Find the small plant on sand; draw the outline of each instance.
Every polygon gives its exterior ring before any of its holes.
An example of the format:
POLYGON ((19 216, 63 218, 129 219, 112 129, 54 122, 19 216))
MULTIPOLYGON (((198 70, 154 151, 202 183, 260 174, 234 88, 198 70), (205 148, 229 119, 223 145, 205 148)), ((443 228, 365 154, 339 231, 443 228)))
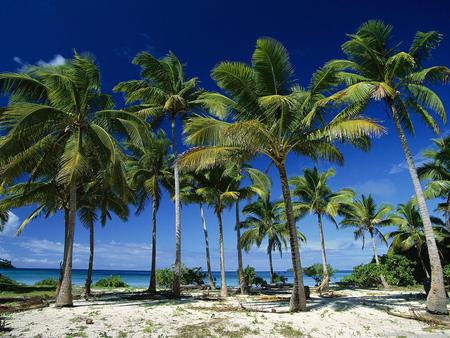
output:
POLYGON ((128 284, 125 283, 120 276, 114 276, 110 276, 99 280, 94 284, 94 287, 113 288, 124 287, 128 287, 128 284))
POLYGON ((304 337, 304 335, 300 330, 296 329, 289 324, 287 323, 281 323, 279 324, 275 324, 274 329, 273 327, 272 333, 275 335, 279 335, 283 337, 291 338, 304 337))
MULTIPOLYGON (((317 263, 303 269, 305 275, 310 277, 314 279, 315 283, 316 286, 320 285, 322 281, 323 277, 323 269, 322 264, 317 263)), ((328 276, 331 278, 334 274, 336 272, 328 263, 327 268, 328 272, 328 276)))
POLYGON ((59 282, 55 279, 51 278, 46 278, 48 279, 44 279, 35 283, 35 286, 45 286, 56 287, 58 283, 59 282))

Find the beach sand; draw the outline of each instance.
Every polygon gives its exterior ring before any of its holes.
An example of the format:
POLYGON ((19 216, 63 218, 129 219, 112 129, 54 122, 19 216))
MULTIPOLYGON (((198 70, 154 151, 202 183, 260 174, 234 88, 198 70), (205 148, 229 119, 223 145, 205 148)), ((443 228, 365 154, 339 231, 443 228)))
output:
POLYGON ((76 300, 73 308, 56 309, 53 305, 45 308, 12 314, 7 323, 11 331, 5 333, 4 337, 173 337, 400 337, 450 337, 450 330, 433 326, 415 320, 400 318, 389 314, 385 311, 386 306, 395 311, 408 312, 409 308, 424 308, 425 299, 418 297, 419 293, 415 291, 345 290, 335 291, 337 298, 321 298, 316 294, 312 293, 312 299, 308 301, 308 312, 298 313, 280 313, 287 310, 287 302, 289 294, 242 296, 231 296, 225 301, 205 300, 215 295, 198 292, 184 298, 175 300, 171 299, 137 300, 119 298, 115 295, 99 297, 95 300, 76 300))

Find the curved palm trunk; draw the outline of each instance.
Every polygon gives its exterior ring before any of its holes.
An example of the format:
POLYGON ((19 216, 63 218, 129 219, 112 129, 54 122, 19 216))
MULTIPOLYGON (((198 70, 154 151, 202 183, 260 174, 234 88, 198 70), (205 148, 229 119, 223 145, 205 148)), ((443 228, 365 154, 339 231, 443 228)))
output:
POLYGON ((68 235, 69 223, 69 209, 66 207, 64 207, 64 212, 65 232, 64 243, 63 260, 60 264, 60 274, 55 294, 56 298, 59 293, 63 277, 64 271, 65 262, 67 254, 68 235))
POLYGON ((223 233, 222 217, 221 212, 217 212, 218 222, 219 228, 219 232, 220 254, 220 262, 221 284, 221 296, 222 298, 226 298, 228 294, 227 289, 225 274, 224 250, 223 233))
POLYGON ((417 173, 412 156, 407 143, 406 137, 403 131, 397 111, 392 101, 387 101, 392 111, 393 118, 407 162, 410 175, 412 179, 420 215, 423 223, 431 269, 431 287, 427 299, 427 309, 430 313, 439 314, 448 314, 447 301, 445 290, 442 267, 429 214, 426 204, 422 188, 417 173))
POLYGON ((175 296, 179 296, 181 292, 180 284, 181 276, 181 231, 180 208, 180 193, 179 170, 177 160, 177 147, 176 124, 176 115, 172 113, 171 129, 172 127, 172 142, 174 158, 175 158, 174 165, 174 175, 175 197, 175 217, 176 251, 174 278, 173 283, 172 290, 175 296))
POLYGON ((290 244, 294 278, 293 288, 290 303, 290 311, 306 311, 306 298, 304 288, 301 263, 298 243, 297 232, 294 219, 293 212, 292 202, 288 184, 288 181, 284 163, 276 163, 279 172, 285 208, 289 230, 290 240, 290 244))
POLYGON ((75 183, 71 183, 69 197, 69 213, 67 239, 66 237, 67 245, 67 249, 66 256, 64 260, 62 281, 60 289, 56 297, 55 306, 58 307, 64 307, 73 306, 72 285, 72 269, 73 247, 75 224, 76 220, 77 200, 76 192, 77 188, 75 183))
POLYGON ((236 227, 237 243, 238 265, 238 274, 241 294, 248 294, 248 287, 247 287, 244 275, 243 264, 242 256, 241 239, 240 228, 239 207, 239 203, 240 202, 236 201, 236 227))
POLYGON ((419 257, 419 260, 421 264, 421 266, 425 274, 427 280, 431 278, 430 277, 428 270, 425 265, 424 261, 423 261, 422 257, 419 257))
POLYGON ((88 266, 87 275, 85 283, 85 295, 90 297, 91 293, 92 275, 93 268, 94 248, 94 224, 92 220, 91 221, 89 225, 90 239, 90 250, 88 266))
POLYGON ((327 291, 329 286, 329 279, 330 281, 328 270, 327 260, 326 256, 325 243, 323 229, 322 218, 320 213, 317 214, 318 218, 318 224, 320 233, 321 249, 322 258, 323 276, 322 281, 319 287, 318 288, 319 293, 324 292, 322 291, 327 291))
POLYGON ((156 222, 157 206, 156 199, 154 196, 152 199, 152 248, 151 269, 150 282, 148 291, 151 293, 156 293, 156 232, 157 220, 156 222))
POLYGON ((269 251, 268 249, 269 263, 269 268, 270 280, 270 284, 273 284, 274 282, 274 274, 273 270, 272 253, 272 249, 271 246, 269 251))
POLYGON ((207 265, 207 269, 209 284, 211 289, 215 289, 215 285, 214 280, 212 276, 210 257, 209 242, 207 229, 206 225, 206 221, 202 204, 200 204, 200 212, 204 234, 205 240, 205 246, 207 265))
MULTIPOLYGON (((377 253, 377 249, 373 232, 370 232, 372 246, 374 254, 375 261, 378 266, 380 265, 379 258, 377 253)), ((384 288, 389 288, 389 284, 387 283, 383 274, 380 274, 380 279, 384 288)))

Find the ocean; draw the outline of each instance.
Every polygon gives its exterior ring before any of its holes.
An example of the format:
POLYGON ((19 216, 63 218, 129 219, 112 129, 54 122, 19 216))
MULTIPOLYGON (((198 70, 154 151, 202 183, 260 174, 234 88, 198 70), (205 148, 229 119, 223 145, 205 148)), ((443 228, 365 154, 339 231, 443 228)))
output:
MULTIPOLYGON (((20 268, 14 269, 0 269, 0 273, 20 283, 31 285, 43 279, 50 278, 59 279, 59 269, 42 269, 20 268)), ((112 275, 119 275, 129 285, 133 287, 142 288, 148 287, 150 271, 111 270, 94 270, 92 279, 94 283, 100 279, 112 275)), ((74 269, 72 275, 72 282, 76 285, 84 285, 86 276, 86 270, 82 269, 74 269)), ((228 286, 238 286, 238 280, 236 271, 226 271, 226 281, 228 286)), ((345 276, 350 274, 352 270, 342 270, 335 273, 331 278, 331 282, 338 282, 345 276)), ((287 277, 287 282, 292 284, 293 278, 292 272, 282 271, 277 271, 276 273, 287 277)), ((269 279, 269 271, 257 271, 257 276, 264 278, 268 283, 269 279)), ((304 276, 304 284, 310 286, 314 286, 314 280, 308 276, 304 276)), ((213 276, 216 280, 217 285, 219 285, 220 279, 220 271, 212 271, 213 276)), ((204 282, 207 283, 207 277, 204 282)))

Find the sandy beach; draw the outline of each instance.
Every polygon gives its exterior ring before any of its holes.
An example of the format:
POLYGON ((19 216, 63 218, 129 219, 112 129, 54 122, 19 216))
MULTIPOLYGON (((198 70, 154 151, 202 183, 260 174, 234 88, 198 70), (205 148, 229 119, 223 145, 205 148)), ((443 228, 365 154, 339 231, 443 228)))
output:
POLYGON ((225 301, 214 300, 215 293, 194 292, 181 299, 173 299, 159 298, 142 300, 137 294, 109 294, 87 301, 83 299, 77 300, 73 308, 57 309, 53 306, 12 314, 7 323, 11 331, 5 333, 4 337, 249 337, 450 337, 450 330, 414 320, 396 317, 386 312, 386 307, 393 311, 407 313, 410 308, 424 308, 425 301, 417 291, 346 290, 335 291, 335 298, 322 298, 313 292, 308 303, 309 311, 304 313, 287 313, 288 293, 271 295, 231 296, 225 301))

